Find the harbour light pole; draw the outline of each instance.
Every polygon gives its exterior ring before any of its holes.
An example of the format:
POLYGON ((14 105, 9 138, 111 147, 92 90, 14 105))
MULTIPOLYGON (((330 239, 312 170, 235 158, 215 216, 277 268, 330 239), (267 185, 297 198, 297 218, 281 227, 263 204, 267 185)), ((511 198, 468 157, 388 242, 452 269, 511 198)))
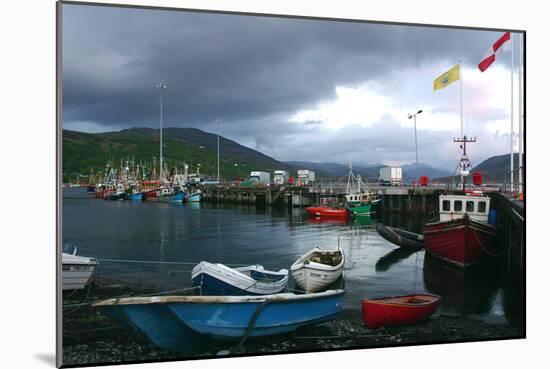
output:
POLYGON ((220 157, 219 142, 221 126, 221 118, 220 120, 219 118, 215 120, 218 126, 217 143, 217 179, 218 185, 220 182, 220 157))
POLYGON ((416 120, 416 116, 421 113, 422 113, 422 110, 418 110, 416 113, 408 115, 408 119, 409 119, 413 118, 414 122, 415 138, 415 143, 416 161, 416 166, 418 169, 418 156, 417 139, 417 135, 416 120))
POLYGON ((163 95, 164 89, 168 88, 164 82, 160 82, 156 87, 159 88, 160 92, 160 162, 160 166, 159 177, 161 181, 164 181, 163 160, 163 95))

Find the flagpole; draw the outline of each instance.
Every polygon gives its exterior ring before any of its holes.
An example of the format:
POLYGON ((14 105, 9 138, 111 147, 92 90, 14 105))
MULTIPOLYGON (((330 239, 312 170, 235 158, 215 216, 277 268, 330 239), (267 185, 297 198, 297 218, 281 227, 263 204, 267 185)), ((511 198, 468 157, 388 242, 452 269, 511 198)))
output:
POLYGON ((522 81, 523 74, 522 70, 523 66, 523 49, 524 45, 523 40, 523 35, 520 34, 519 41, 519 58, 518 73, 519 101, 519 139, 518 162, 518 167, 519 171, 518 176, 519 191, 521 195, 523 192, 523 163, 522 159, 523 153, 523 113, 524 106, 523 105, 523 90, 522 81))
POLYGON ((460 91, 460 116, 461 124, 460 137, 463 138, 463 105, 462 86, 462 75, 461 60, 459 60, 459 71, 460 91))
POLYGON ((513 124, 514 110, 513 106, 514 102, 513 96, 514 84, 514 60, 513 33, 510 33, 511 53, 511 88, 510 95, 511 99, 510 122, 511 126, 510 139, 510 151, 511 149, 510 156, 510 191, 513 192, 514 180, 514 162, 513 158, 514 154, 514 149, 513 145, 514 141, 514 129, 513 124))

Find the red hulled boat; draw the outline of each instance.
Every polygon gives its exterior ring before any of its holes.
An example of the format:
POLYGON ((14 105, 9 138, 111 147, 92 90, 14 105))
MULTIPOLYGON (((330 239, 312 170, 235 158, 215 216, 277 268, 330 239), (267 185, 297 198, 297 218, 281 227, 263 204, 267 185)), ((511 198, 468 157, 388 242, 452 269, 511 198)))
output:
MULTIPOLYGON (((439 212, 438 217, 435 221, 426 223, 424 230, 424 244, 427 253, 461 268, 466 268, 472 265, 477 264, 485 260, 490 256, 495 254, 495 242, 497 234, 496 227, 488 223, 491 199, 480 191, 465 191, 465 179, 469 174, 470 163, 466 153, 466 143, 476 141, 465 136, 454 141, 461 143, 463 153, 459 163, 462 186, 462 191, 454 194, 439 195, 439 212)), ((481 184, 481 178, 477 178, 475 184, 481 184)))
POLYGON ((322 217, 343 218, 347 218, 347 209, 338 207, 328 206, 313 206, 311 207, 307 207, 306 210, 310 214, 317 217, 322 217))
MULTIPOLYGON (((424 244, 427 253, 461 268, 465 268, 483 261, 492 255, 496 255, 495 240, 497 235, 496 227, 487 223, 487 214, 483 220, 478 219, 483 218, 483 214, 468 212, 461 214, 460 212, 454 213, 450 217, 446 210, 440 213, 440 221, 426 224, 424 231, 424 244)), ((485 197, 475 201, 467 196, 455 195, 440 195, 440 202, 444 208, 451 200, 454 206, 463 202, 468 209, 483 207, 489 208, 489 198, 485 197)))
POLYGON ((440 296, 429 294, 415 294, 411 295, 372 299, 366 299, 362 300, 362 307, 364 322, 367 327, 372 329, 382 327, 386 327, 413 324, 428 318, 439 308, 440 296))

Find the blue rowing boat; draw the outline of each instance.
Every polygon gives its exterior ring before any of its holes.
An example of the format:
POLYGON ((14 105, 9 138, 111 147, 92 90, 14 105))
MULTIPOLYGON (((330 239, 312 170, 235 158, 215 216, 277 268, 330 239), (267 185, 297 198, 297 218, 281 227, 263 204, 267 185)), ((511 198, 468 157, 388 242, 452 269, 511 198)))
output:
POLYGON ((289 333, 303 326, 316 324, 335 319, 342 313, 344 290, 330 290, 324 292, 305 294, 284 293, 260 296, 173 296, 133 297, 107 300, 96 303, 93 306, 107 312, 118 311, 113 317, 118 320, 122 317, 130 317, 131 324, 136 327, 154 343, 162 347, 184 346, 188 343, 186 335, 174 334, 174 330, 182 332, 189 328, 196 333, 219 340, 243 340, 249 337, 258 337, 289 333), (180 337, 181 343, 175 343, 180 337), (168 314, 166 308, 173 314, 168 314), (134 313, 141 310, 141 314, 134 313))

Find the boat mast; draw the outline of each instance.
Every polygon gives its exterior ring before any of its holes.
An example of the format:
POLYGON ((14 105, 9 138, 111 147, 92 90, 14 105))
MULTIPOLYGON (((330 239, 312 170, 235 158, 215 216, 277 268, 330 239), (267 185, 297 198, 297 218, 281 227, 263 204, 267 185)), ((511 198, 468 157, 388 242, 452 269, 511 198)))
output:
POLYGON ((163 151, 163 92, 167 87, 165 83, 161 82, 155 87, 159 88, 160 92, 160 160, 159 165, 160 169, 160 173, 159 174, 161 182, 164 182, 163 151))
POLYGON ((453 142, 458 142, 462 144, 460 146, 463 151, 462 156, 459 163, 460 169, 461 181, 462 187, 462 191, 465 191, 465 179, 469 174, 469 169, 471 165, 467 155, 466 144, 469 142, 473 143, 476 142, 476 137, 469 138, 465 135, 460 138, 455 138, 453 142))

